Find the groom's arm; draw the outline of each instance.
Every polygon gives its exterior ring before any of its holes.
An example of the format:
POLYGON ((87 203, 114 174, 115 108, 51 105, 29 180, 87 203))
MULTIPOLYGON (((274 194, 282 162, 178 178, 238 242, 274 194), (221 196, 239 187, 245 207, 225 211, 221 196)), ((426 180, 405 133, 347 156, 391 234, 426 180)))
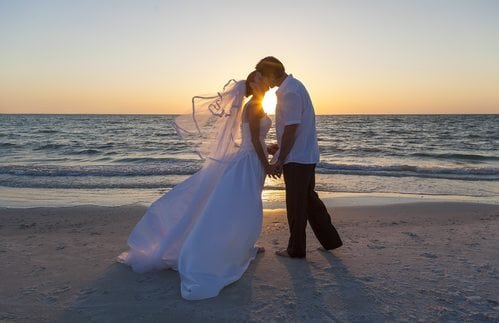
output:
POLYGON ((285 126, 282 138, 278 161, 281 167, 292 148, 295 142, 296 135, 296 131, 298 127, 299 124, 291 124, 293 125, 289 125, 285 126))
POLYGON ((299 95, 293 92, 287 92, 282 99, 281 112, 281 116, 285 125, 282 137, 278 160, 275 165, 275 171, 281 173, 282 171, 282 167, 295 142, 297 129, 301 121, 302 110, 301 105, 301 99, 299 95))
POLYGON ((272 165, 272 173, 280 178, 283 170, 284 161, 287 159, 286 158, 294 144, 296 131, 298 127, 298 124, 293 124, 285 126, 284 130, 278 159, 275 164, 272 165))

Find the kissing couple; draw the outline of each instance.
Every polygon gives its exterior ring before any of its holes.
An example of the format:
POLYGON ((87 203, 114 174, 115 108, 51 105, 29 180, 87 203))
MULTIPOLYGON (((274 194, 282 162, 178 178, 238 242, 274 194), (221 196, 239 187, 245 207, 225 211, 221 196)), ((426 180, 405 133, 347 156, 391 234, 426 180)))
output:
POLYGON ((180 136, 187 139, 198 138, 202 143, 195 148, 204 160, 201 170, 186 179, 153 203, 132 231, 127 242, 130 249, 118 256, 118 261, 131 266, 133 270, 140 273, 170 268, 178 271, 181 279, 181 296, 189 301, 215 297, 226 286, 238 280, 244 273, 257 254, 266 251, 255 244, 261 232, 263 211, 261 195, 266 176, 279 177, 283 174, 286 191, 286 205, 290 236, 286 249, 276 251, 277 256, 303 259, 306 255, 306 232, 307 220, 320 243, 326 251, 341 247, 342 241, 331 221, 329 213, 315 191, 315 168, 319 158, 314 109, 309 94, 301 82, 286 72, 283 64, 274 57, 266 57, 259 61, 254 71, 249 74, 246 80, 228 82, 222 91, 211 97, 193 97, 193 113, 175 118, 175 128, 180 136), (273 121, 264 113, 262 102, 265 92, 273 87, 278 87, 275 121, 277 144, 266 146, 265 139, 273 121), (269 162, 269 154, 273 156, 274 163, 269 162))

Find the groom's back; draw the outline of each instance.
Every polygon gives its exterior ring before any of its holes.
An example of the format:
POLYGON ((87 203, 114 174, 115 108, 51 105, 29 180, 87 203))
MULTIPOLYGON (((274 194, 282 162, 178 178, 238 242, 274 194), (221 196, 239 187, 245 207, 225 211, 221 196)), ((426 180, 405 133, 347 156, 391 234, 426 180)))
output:
POLYGON ((315 121, 315 114, 312 102, 309 94, 304 85, 290 74, 284 81, 277 92, 278 101, 276 112, 276 133, 280 142, 285 125, 298 124, 295 142, 286 160, 286 164, 292 162, 306 164, 315 164, 319 162, 319 150, 317 140, 315 121))

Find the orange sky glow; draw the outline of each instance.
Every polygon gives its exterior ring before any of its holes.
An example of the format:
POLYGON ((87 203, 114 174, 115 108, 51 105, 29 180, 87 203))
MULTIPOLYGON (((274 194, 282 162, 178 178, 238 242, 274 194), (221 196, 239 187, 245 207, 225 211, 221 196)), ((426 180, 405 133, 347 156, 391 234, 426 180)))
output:
POLYGON ((215 3, 188 1, 151 1, 124 1, 45 2, 31 1, 0 1, 0 113, 50 113, 171 114, 184 112, 189 109, 191 96, 215 93, 231 78, 244 79, 260 59, 268 55, 276 56, 285 64, 287 71, 303 82, 311 94, 317 114, 416 114, 439 113, 499 113, 499 23, 496 15, 499 10, 499 2, 483 0, 472 1, 456 0, 402 2, 385 0, 375 1, 324 1, 314 0, 297 5, 284 1, 265 2, 259 0, 250 4, 261 11, 244 10, 243 3, 225 0, 215 3))

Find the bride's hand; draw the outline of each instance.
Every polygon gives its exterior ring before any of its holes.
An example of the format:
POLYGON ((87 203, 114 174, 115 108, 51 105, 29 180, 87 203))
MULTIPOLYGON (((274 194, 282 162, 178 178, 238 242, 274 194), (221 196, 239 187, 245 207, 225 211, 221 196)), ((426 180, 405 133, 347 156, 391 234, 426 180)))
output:
POLYGON ((272 178, 276 179, 277 177, 278 176, 274 173, 274 169, 272 165, 268 164, 266 164, 264 168, 265 168, 265 171, 266 175, 272 178))
POLYGON ((277 160, 274 164, 271 165, 272 169, 272 173, 278 178, 280 178, 282 174, 283 169, 283 165, 282 161, 277 160))

